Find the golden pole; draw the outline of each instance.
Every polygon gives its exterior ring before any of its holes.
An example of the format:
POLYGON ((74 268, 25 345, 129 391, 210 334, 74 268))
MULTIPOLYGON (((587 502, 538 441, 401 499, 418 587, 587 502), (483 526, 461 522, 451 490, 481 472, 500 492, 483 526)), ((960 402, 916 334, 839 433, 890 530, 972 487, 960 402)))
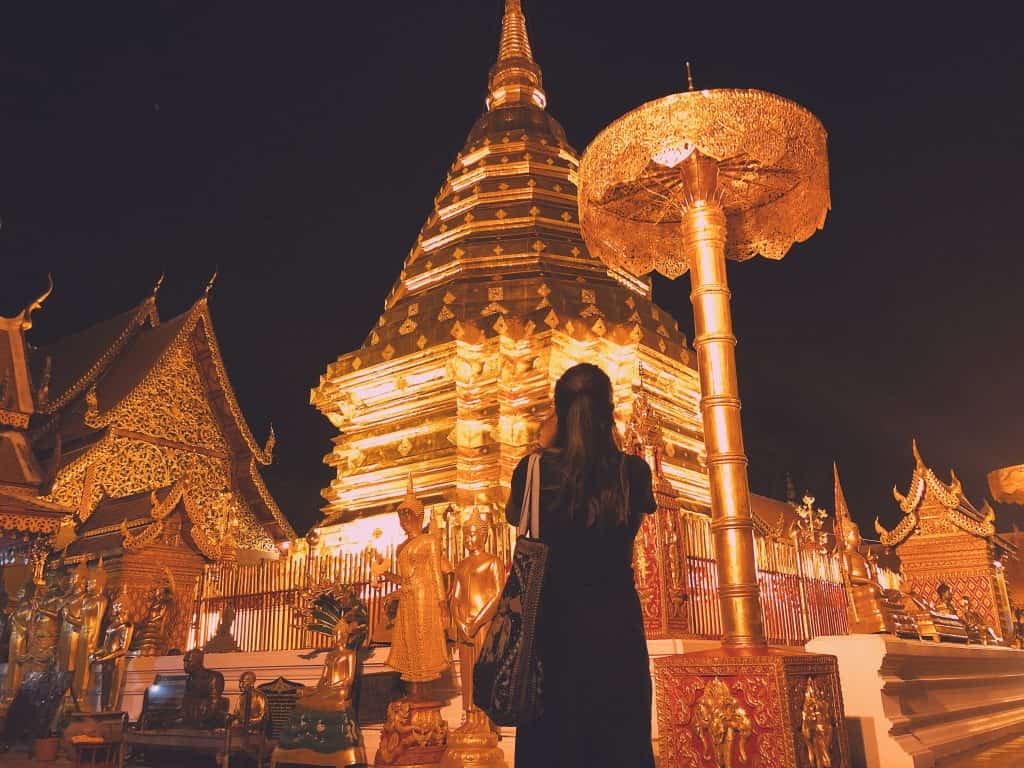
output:
POLYGON ((718 188, 718 163, 695 150, 681 165, 684 182, 691 195, 682 214, 681 229, 692 282, 691 297, 695 326, 694 346, 697 353, 702 396, 701 404, 711 496, 713 532, 725 646, 766 646, 756 573, 753 530, 740 413, 735 352, 736 338, 733 333, 725 254, 727 226, 718 188))

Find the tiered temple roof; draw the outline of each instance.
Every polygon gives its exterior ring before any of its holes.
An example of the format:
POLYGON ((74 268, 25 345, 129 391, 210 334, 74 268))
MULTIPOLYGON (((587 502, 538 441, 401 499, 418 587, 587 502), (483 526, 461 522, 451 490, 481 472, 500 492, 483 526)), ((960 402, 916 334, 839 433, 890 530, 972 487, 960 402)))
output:
MULTIPOLYGON (((272 552, 275 542, 295 534, 268 491, 257 468, 271 461, 273 431, 264 447, 257 443, 241 412, 222 361, 205 294, 185 313, 161 323, 154 292, 134 308, 42 348, 31 347, 23 335, 32 326, 17 318, 0 320, 0 359, 4 380, 19 382, 18 400, 8 394, 2 413, 20 426, 13 443, 8 431, 0 435, 0 446, 23 445, 14 457, 0 448, 0 492, 11 494, 18 489, 25 500, 19 515, 36 508, 61 518, 73 514, 79 537, 66 551, 71 560, 121 547, 120 522, 134 526, 136 517, 149 517, 156 500, 176 491, 181 508, 186 511, 188 540, 204 544, 195 548, 210 558, 223 532, 225 518, 233 521, 242 548, 272 552), (95 531, 104 532, 100 547, 95 531)), ((0 514, 4 513, 4 497, 0 496, 0 514)))
POLYGON ((666 442, 665 471, 688 508, 706 511, 710 500, 701 461, 704 449, 698 408, 699 388, 692 355, 674 319, 652 302, 650 282, 606 267, 589 253, 580 233, 577 205, 578 154, 548 110, 541 71, 533 57, 520 2, 507 0, 496 62, 490 71, 486 107, 454 161, 376 323, 360 348, 331 362, 310 400, 342 432, 325 461, 339 473, 325 494, 328 519, 340 522, 379 513, 400 499, 410 470, 425 501, 474 500, 481 495, 500 502, 500 490, 549 409, 553 382, 571 364, 585 360, 602 365, 614 381, 618 419, 625 421, 638 384, 638 365, 645 366, 650 404, 659 414, 666 442))

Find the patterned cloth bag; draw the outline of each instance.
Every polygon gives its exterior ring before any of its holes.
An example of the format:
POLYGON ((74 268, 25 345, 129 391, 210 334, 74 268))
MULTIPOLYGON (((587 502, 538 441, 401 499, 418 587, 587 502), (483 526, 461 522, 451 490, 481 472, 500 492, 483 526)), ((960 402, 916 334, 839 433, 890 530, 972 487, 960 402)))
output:
POLYGON ((540 500, 540 453, 529 457, 525 490, 512 566, 504 587, 501 599, 473 673, 473 703, 486 713, 495 724, 503 726, 517 726, 536 720, 542 713, 543 669, 535 650, 536 623, 549 556, 548 546, 540 540, 539 504, 540 500))

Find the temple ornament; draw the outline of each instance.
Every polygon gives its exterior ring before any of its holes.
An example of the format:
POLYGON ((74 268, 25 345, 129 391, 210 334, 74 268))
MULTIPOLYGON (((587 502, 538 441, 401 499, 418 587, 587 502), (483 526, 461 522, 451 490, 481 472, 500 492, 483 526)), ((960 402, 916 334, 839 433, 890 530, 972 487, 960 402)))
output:
POLYGON ((747 763, 747 741, 753 732, 750 717, 730 691, 726 683, 715 676, 707 685, 694 710, 693 727, 699 741, 708 756, 712 756, 718 768, 734 768, 734 755, 738 753, 737 768, 747 763))

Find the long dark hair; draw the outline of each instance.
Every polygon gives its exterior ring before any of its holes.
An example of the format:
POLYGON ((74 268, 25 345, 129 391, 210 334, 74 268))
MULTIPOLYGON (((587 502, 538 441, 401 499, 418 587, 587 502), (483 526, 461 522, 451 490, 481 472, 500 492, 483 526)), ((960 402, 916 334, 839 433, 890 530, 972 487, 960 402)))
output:
POLYGON ((628 517, 627 492, 624 486, 621 455, 616 440, 613 413, 614 409, 612 387, 609 377, 598 367, 584 362, 568 369, 555 384, 555 406, 558 424, 553 446, 561 453, 563 471, 562 500, 573 517, 584 514, 588 528, 596 523, 603 527, 624 525, 628 517))

